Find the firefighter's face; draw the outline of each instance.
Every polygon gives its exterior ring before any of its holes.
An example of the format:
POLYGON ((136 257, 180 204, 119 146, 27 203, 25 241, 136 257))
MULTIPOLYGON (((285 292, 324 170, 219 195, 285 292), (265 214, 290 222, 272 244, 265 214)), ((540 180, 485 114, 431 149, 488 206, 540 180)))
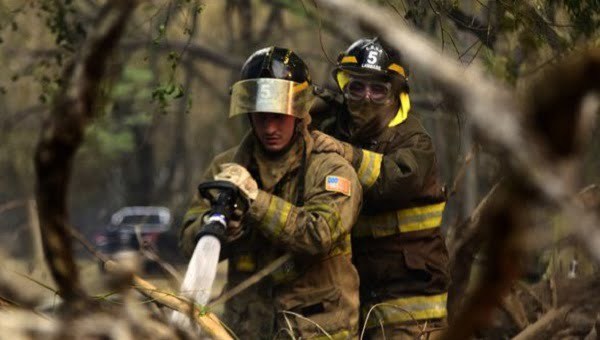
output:
POLYGON ((275 153, 283 150, 290 144, 295 132, 296 118, 289 115, 270 113, 251 113, 250 116, 255 134, 263 146, 265 150, 275 153))

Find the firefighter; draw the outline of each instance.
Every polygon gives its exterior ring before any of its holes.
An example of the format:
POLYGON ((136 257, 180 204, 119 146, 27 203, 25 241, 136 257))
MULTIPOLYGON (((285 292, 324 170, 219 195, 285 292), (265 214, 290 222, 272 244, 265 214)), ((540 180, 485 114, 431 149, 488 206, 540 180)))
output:
POLYGON ((440 228, 445 201, 445 191, 441 181, 432 140, 410 109, 408 78, 408 71, 399 54, 376 39, 359 39, 339 56, 333 76, 342 93, 342 100, 335 100, 335 96, 328 96, 313 106, 311 114, 327 117, 313 134, 315 141, 315 152, 337 152, 354 166, 363 189, 363 207, 357 223, 352 231, 353 259, 359 273, 362 317, 366 322, 366 333, 371 339, 390 338, 396 339, 433 336, 445 326, 447 291, 449 283, 448 254, 440 228))
MULTIPOLYGON (((358 216, 362 199, 362 190, 353 167, 336 153, 313 153, 313 140, 307 128, 310 118, 308 111, 314 97, 308 69, 302 60, 291 50, 275 47, 269 47, 256 52, 247 59, 241 71, 241 80, 233 84, 230 111, 230 116, 246 115, 253 127, 238 146, 217 156, 204 175, 204 180, 226 180, 240 188, 250 203, 250 208, 240 218, 229 225, 227 232, 231 241, 225 245, 225 253, 229 260, 227 287, 233 287, 286 252, 292 252, 293 258, 269 276, 226 303, 224 319, 240 339, 271 339, 278 334, 289 335, 289 330, 298 338, 348 339, 357 337, 359 312, 358 275, 352 263, 350 232, 358 216)), ((188 256, 193 252, 196 236, 203 226, 202 219, 210 207, 197 196, 184 218, 181 235, 181 246, 188 256)))

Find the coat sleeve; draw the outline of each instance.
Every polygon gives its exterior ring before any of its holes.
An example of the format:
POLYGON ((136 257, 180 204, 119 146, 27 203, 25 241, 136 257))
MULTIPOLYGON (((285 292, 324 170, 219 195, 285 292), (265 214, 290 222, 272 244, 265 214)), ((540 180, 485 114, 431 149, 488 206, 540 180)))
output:
POLYGON ((336 243, 342 240, 348 235, 358 216, 362 199, 362 191, 354 170, 350 165, 337 155, 328 154, 330 162, 316 166, 315 171, 307 176, 306 186, 305 205, 301 207, 295 205, 277 196, 268 193, 260 190, 257 198, 252 205, 248 214, 249 221, 269 239, 294 253, 300 253, 313 255, 329 253, 336 243), (345 193, 326 188, 327 179, 336 177, 343 179, 338 183, 347 184, 349 192, 345 193), (331 158, 335 161, 332 165, 331 158))
POLYGON ((412 124, 411 128, 400 136, 401 141, 392 141, 398 146, 384 154, 378 153, 364 149, 353 147, 353 164, 364 191, 365 209, 369 211, 377 211, 382 209, 399 208, 422 194, 428 177, 432 172, 432 168, 436 166, 435 148, 430 137, 420 125, 412 124))

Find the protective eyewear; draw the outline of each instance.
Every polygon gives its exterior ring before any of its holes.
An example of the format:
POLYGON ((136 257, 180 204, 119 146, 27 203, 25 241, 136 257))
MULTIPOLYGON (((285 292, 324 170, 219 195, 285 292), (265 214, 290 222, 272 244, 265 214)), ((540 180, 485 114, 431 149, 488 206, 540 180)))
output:
POLYGON ((391 96, 391 83, 383 81, 367 81, 362 79, 350 78, 344 89, 344 93, 347 99, 357 101, 362 100, 368 97, 373 102, 377 104, 384 104, 391 96))

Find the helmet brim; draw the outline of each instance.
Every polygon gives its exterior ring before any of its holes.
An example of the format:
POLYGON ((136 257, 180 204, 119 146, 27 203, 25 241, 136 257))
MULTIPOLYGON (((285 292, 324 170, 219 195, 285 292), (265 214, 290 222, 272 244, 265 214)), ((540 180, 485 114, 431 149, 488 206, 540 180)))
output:
POLYGON ((336 69, 344 71, 351 75, 364 76, 372 75, 375 76, 389 76, 389 75, 386 71, 374 69, 364 68, 359 66, 351 65, 341 65, 336 69))

